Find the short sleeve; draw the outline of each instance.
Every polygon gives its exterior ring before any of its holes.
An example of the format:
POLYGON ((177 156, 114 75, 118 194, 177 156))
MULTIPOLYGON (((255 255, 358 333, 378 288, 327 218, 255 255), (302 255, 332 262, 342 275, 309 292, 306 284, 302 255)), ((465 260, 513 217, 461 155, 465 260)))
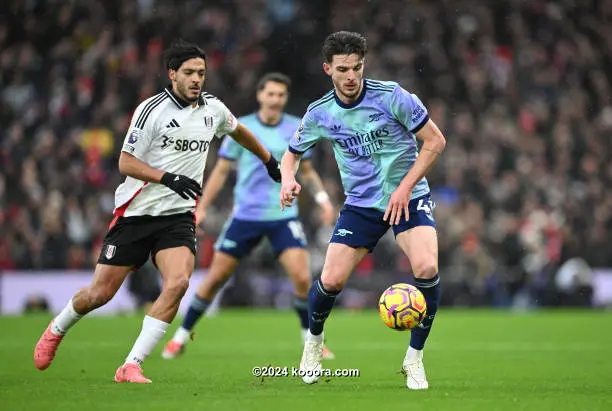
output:
POLYGON ((429 119, 428 113, 426 108, 418 97, 414 94, 410 93, 398 85, 393 92, 390 105, 391 111, 397 120, 405 126, 411 133, 416 133, 426 124, 429 119))
POLYGON ((297 130, 291 138, 289 146, 289 151, 293 152, 293 153, 302 155, 309 151, 317 142, 321 137, 317 123, 312 118, 312 112, 308 111, 304 116, 297 130))
POLYGON ((122 151, 126 152, 143 161, 145 155, 148 151, 156 131, 155 113, 152 111, 155 105, 154 100, 147 100, 138 106, 134 113, 123 143, 122 151))
POLYGON ((225 136, 222 143, 218 153, 218 156, 225 159, 234 161, 238 159, 243 149, 244 148, 229 136, 225 136))
POLYGON ((226 134, 229 134, 236 130, 238 123, 237 119, 225 105, 219 100, 215 99, 215 102, 214 102, 219 113, 220 122, 217 128, 216 136, 220 137, 226 134))
POLYGON ((312 147, 308 149, 302 154, 302 159, 307 160, 308 160, 312 159, 313 155, 314 147, 312 147))

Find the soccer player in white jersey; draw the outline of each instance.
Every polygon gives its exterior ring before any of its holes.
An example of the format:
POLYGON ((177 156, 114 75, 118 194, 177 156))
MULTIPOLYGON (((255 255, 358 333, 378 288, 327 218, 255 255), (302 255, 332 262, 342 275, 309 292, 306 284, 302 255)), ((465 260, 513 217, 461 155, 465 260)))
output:
MULTIPOLYGON (((189 341, 192 329, 239 264, 240 260, 251 252, 263 238, 267 238, 275 255, 292 280, 295 288, 294 307, 299 318, 303 337, 308 329, 307 297, 311 276, 305 235, 295 207, 283 213, 277 205, 281 186, 267 177, 265 169, 259 160, 231 139, 225 139, 219 151, 219 159, 207 183, 196 213, 198 223, 204 219, 207 207, 214 201, 226 181, 233 164, 235 164, 238 172, 234 195, 234 209, 215 245, 215 252, 210 269, 195 294, 181 326, 166 346, 162 354, 163 358, 170 359, 181 354, 189 341)), ((299 125, 300 119, 283 111, 288 99, 291 80, 281 73, 268 73, 260 79, 257 88, 258 111, 240 118, 240 122, 248 127, 260 140, 263 145, 274 155, 282 156, 299 125)), ((306 153, 301 164, 301 179, 321 207, 322 222, 327 225, 333 225, 335 211, 317 173, 310 162, 310 153, 306 153)), ((324 347, 324 359, 334 358, 331 351, 324 347)))
POLYGON ((363 79, 366 39, 358 33, 342 31, 328 35, 323 45, 324 71, 331 78, 334 88, 309 106, 281 162, 282 184, 280 199, 282 207, 290 205, 301 188, 295 179, 295 171, 302 154, 321 139, 328 139, 332 145, 347 197, 329 245, 321 277, 312 284, 309 293, 309 327, 300 367, 306 374, 302 377, 305 383, 316 383, 321 364, 324 324, 333 307, 334 302, 357 265, 376 245, 381 237, 392 227, 399 246, 411 262, 415 284, 424 295, 427 305, 427 316, 419 326, 412 330, 410 341, 402 366, 409 389, 428 389, 428 384, 423 365, 423 349, 436 314, 440 298, 436 224, 432 213, 433 203, 425 176, 444 149, 446 141, 439 129, 429 117, 426 108, 417 96, 407 91, 396 82, 363 79), (416 139, 424 141, 420 151, 416 139))
POLYGON ((116 189, 114 217, 104 241, 91 284, 77 292, 62 311, 51 322, 35 346, 34 363, 38 369, 43 370, 50 366, 60 343, 70 328, 86 314, 108 302, 115 294, 129 273, 144 264, 150 256, 160 271, 163 279, 162 292, 145 316, 140 334, 124 362, 117 370, 114 378, 115 382, 150 383, 149 379, 144 377, 141 365, 164 335, 178 309, 180 301, 187 289, 195 261, 195 233, 194 212, 201 189, 203 174, 209 146, 214 137, 227 134, 265 163, 267 171, 272 179, 280 181, 278 163, 247 128, 238 122, 225 105, 212 95, 202 92, 206 71, 205 53, 196 45, 184 41, 169 48, 164 54, 171 86, 140 104, 134 114, 119 158, 119 170, 127 179, 116 189))

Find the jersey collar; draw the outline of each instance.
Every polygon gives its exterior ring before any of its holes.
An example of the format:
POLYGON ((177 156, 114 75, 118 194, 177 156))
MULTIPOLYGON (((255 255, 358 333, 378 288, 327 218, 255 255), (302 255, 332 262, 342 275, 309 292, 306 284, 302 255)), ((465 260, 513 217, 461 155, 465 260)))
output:
POLYGON ((282 113, 280 119, 278 123, 274 124, 268 124, 263 121, 259 115, 259 111, 258 111, 254 113, 256 118, 261 125, 265 127, 271 128, 275 128, 279 126, 283 121, 284 117, 284 113, 282 113))
MULTIPOLYGON (((185 101, 178 96, 172 91, 172 87, 171 86, 167 86, 164 90, 166 93, 174 103, 179 109, 182 109, 191 105, 191 103, 185 101)), ((201 94, 198 100, 198 105, 202 106, 203 105, 205 104, 204 98, 203 98, 202 94, 201 94)))
POLYGON ((336 91, 334 89, 334 98, 337 104, 341 107, 345 109, 348 109, 353 108, 360 104, 363 100, 366 94, 367 88, 367 82, 363 79, 362 78, 362 83, 363 85, 361 93, 359 96, 354 102, 347 104, 341 101, 337 95, 336 91))

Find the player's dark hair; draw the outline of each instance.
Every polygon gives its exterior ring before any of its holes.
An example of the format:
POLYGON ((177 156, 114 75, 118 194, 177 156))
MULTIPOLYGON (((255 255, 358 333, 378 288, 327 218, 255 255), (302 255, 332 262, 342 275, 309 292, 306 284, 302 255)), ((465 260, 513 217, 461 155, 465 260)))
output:
POLYGON ((271 72, 262 76, 259 80, 257 84, 257 91, 263 90, 268 82, 272 82, 284 84, 289 92, 291 85, 291 80, 288 76, 278 72, 271 72))
POLYGON ((179 40, 172 44, 169 48, 164 51, 163 55, 167 70, 168 69, 178 70, 183 63, 185 61, 192 58, 201 58, 206 62, 206 57, 204 51, 198 45, 183 40, 179 40))
POLYGON ((364 58, 367 52, 367 45, 366 38, 358 32, 339 31, 328 35, 323 44, 322 49, 322 54, 325 62, 331 63, 334 55, 348 54, 346 55, 357 54, 360 58, 364 58))

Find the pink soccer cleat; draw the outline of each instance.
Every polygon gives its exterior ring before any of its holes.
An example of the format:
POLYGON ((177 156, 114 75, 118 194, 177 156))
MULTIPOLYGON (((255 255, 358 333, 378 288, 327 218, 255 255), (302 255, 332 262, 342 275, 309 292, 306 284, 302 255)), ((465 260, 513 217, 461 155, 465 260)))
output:
POLYGON ((173 359, 184 353, 185 345, 178 342, 173 339, 171 339, 167 344, 164 349, 162 353, 162 358, 167 359, 173 359))
POLYGON ((114 379, 115 382, 120 383, 151 383, 152 381, 144 376, 143 373, 142 368, 136 364, 130 363, 126 363, 117 369, 114 379))
POLYGON ((44 370, 50 366, 54 358, 59 345, 64 337, 64 335, 58 335, 53 333, 51 330, 53 320, 48 326, 45 331, 36 344, 34 352, 34 363, 37 369, 44 370))
POLYGON ((325 346, 323 346, 323 348, 322 359, 329 360, 335 359, 335 357, 334 353, 325 346))

